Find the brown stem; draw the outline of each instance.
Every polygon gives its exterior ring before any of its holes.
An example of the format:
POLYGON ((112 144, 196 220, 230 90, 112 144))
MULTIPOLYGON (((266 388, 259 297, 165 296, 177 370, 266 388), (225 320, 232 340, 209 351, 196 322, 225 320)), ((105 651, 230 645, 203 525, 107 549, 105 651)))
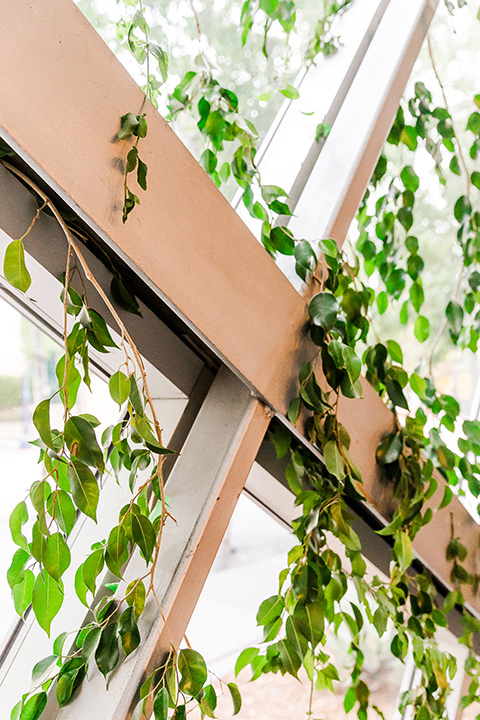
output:
MULTIPOLYGON (((151 412, 158 441, 162 445, 162 432, 148 385, 145 368, 142 357, 127 329, 109 298, 92 273, 82 253, 77 245, 70 229, 55 206, 44 192, 24 173, 2 159, 2 164, 10 171, 25 182, 29 186, 41 197, 45 204, 51 210, 65 235, 69 246, 69 260, 71 252, 74 252, 85 275, 97 291, 115 320, 121 331, 122 336, 126 339, 131 348, 141 375, 147 402, 151 412)), ((160 528, 156 545, 160 544, 164 524, 169 514, 166 507, 162 469, 163 458, 159 458, 155 472, 151 479, 158 477, 161 496, 162 510, 160 528)), ((66 301, 68 288, 69 270, 69 263, 67 263, 67 270, 65 282, 66 286, 64 304, 64 320, 66 324, 66 301)), ((66 368, 68 354, 67 350, 66 327, 65 323, 65 334, 66 368)))
POLYGON ((196 23, 197 37, 199 44, 201 43, 201 36, 202 36, 200 24, 198 15, 194 5, 194 0, 189 0, 191 9, 193 13, 195 20, 196 23))
POLYGON ((30 232, 33 228, 40 215, 40 213, 44 208, 46 204, 45 201, 37 210, 35 215, 28 228, 24 234, 18 239, 21 241, 25 240, 24 239, 30 232))
MULTIPOLYGON (((436 64, 434 60, 431 43, 430 36, 427 34, 427 43, 428 51, 434 73, 442 94, 445 107, 450 116, 451 122, 453 128, 453 119, 449 109, 449 105, 447 99, 444 86, 438 72, 436 64)), ((462 148, 454 127, 454 132, 458 151, 465 175, 466 187, 466 195, 469 196, 471 191, 471 182, 470 175, 462 148)))
POLYGON ((67 422, 69 412, 67 385, 67 381, 69 361, 68 342, 68 314, 67 310, 68 302, 68 294, 70 278, 70 271, 72 252, 72 246, 69 244, 67 256, 64 289, 63 316, 63 331, 65 355, 65 365, 62 389, 64 397, 64 403, 65 407, 64 416, 64 424, 67 422))

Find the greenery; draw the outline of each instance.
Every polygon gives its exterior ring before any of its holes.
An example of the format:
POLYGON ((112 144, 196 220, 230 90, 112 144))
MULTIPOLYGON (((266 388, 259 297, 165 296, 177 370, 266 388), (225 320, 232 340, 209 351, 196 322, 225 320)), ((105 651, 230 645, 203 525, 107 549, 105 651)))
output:
MULTIPOLYGON (((440 342, 475 352, 480 338, 480 247, 479 172, 470 167, 480 152, 480 95, 471 98, 464 132, 457 130, 437 68, 433 65, 442 100, 434 102, 432 90, 419 80, 401 106, 358 213, 358 233, 354 253, 341 252, 331 238, 314 244, 293 237, 285 221, 291 214, 286 191, 276 185, 264 185, 255 161, 258 130, 242 111, 239 97, 213 69, 196 10, 191 2, 199 49, 196 69, 188 69, 164 97, 171 121, 187 116, 201 138, 200 162, 217 186, 228 190, 232 181, 240 188, 245 206, 261 223, 261 241, 270 255, 293 255, 299 277, 316 288, 309 305, 309 332, 319 354, 300 370, 298 396, 291 400, 287 419, 299 426, 324 459, 319 461, 282 426, 272 427, 278 457, 288 456, 287 479, 300 511, 293 525, 296 543, 280 576, 278 593, 262 602, 256 619, 264 628, 264 647, 243 650, 235 671, 251 665, 254 678, 271 671, 296 676, 303 665, 313 687, 332 690, 340 675, 325 646, 327 629, 347 629, 354 664, 343 707, 365 720, 370 706, 369 689, 362 674, 364 659, 359 640, 366 621, 381 635, 393 626, 392 654, 403 661, 410 648, 422 680, 403 696, 402 707, 411 706, 414 720, 446 718, 445 705, 456 670, 456 659, 438 649, 436 629, 448 626, 448 613, 455 608, 463 613, 463 643, 470 649, 465 669, 472 679, 461 707, 478 701, 480 666, 472 645, 480 623, 464 609, 463 586, 477 587, 479 579, 466 569, 467 549, 461 544, 452 521, 447 553, 453 589, 440 604, 434 579, 415 565, 412 542, 436 511, 447 512, 454 492, 466 487, 476 499, 480 492, 480 421, 461 419, 459 401, 434 386, 434 359, 440 342), (367 577, 359 539, 352 526, 351 503, 366 502, 360 473, 349 455, 351 439, 338 418, 339 397, 360 398, 363 374, 392 410, 395 430, 383 438, 375 455, 391 488, 394 505, 389 524, 378 533, 391 538, 393 557, 388 580, 367 577), (428 313, 423 280, 426 264, 415 228, 420 222, 421 177, 415 169, 421 152, 432 158, 441 186, 455 189, 448 195, 449 221, 456 229, 460 270, 422 368, 406 369, 400 343, 376 336, 376 325, 389 307, 398 308, 402 325, 413 317, 413 333, 420 344, 428 343, 433 323, 428 313), (432 508, 431 497, 444 480, 443 500, 432 508), (332 548, 332 537, 341 542, 344 558, 332 548), (355 588, 356 601, 345 600, 348 586, 355 588), (388 157, 392 148, 403 151, 395 158, 388 157)), ((22 618, 30 604, 38 623, 47 633, 64 600, 62 577, 72 561, 67 541, 78 512, 96 520, 100 477, 107 472, 119 479, 126 473, 132 495, 106 539, 99 539, 76 572, 76 596, 91 612, 91 619, 72 639, 63 634, 54 640, 52 654, 35 665, 32 686, 11 712, 14 720, 40 719, 52 684, 60 707, 71 701, 92 664, 106 677, 142 643, 137 624, 148 594, 155 596, 153 581, 162 534, 170 516, 164 492, 162 465, 167 455, 140 354, 111 301, 92 274, 82 253, 79 231, 16 165, 7 146, 0 150, 3 165, 29 186, 39 198, 39 209, 24 237, 11 241, 4 258, 4 277, 22 293, 31 285, 22 242, 43 210, 54 214, 65 234, 67 254, 62 300, 64 311, 64 354, 56 366, 58 390, 38 404, 33 416, 45 478, 31 486, 29 496, 14 509, 9 525, 17 548, 8 575, 16 610, 22 618), (109 382, 110 393, 121 409, 121 417, 98 438, 96 417, 73 411, 80 383, 90 387, 89 350, 107 352, 116 345, 103 318, 88 303, 88 282, 99 292, 120 330, 124 360, 109 382), (135 548, 145 560, 145 573, 119 592, 125 564, 135 548), (62 428, 50 427, 50 403, 58 395, 64 407, 62 428), (103 600, 94 604, 104 566, 119 580, 104 587, 103 600), (81 277, 84 291, 81 295, 71 285, 74 273, 81 277), (76 319, 72 329, 67 330, 68 315, 76 319)), ((155 29, 142 0, 118 0, 125 14, 117 22, 117 36, 144 70, 146 100, 141 109, 124 113, 117 128, 119 142, 128 142, 123 221, 139 201, 131 174, 144 192, 148 170, 140 158, 151 102, 158 103, 168 69, 167 53, 157 35, 165 32, 165 22, 155 29)), ((133 717, 138 720, 153 709, 155 720, 184 718, 191 704, 199 705, 202 715, 214 716, 217 698, 202 656, 190 648, 174 650, 145 682, 133 717)), ((257 44, 266 61, 275 50, 288 66, 291 40, 301 13, 292 0, 247 0, 241 8, 239 45, 257 44)), ((339 48, 331 22, 352 3, 325 0, 301 54, 306 65, 339 48)), ((137 302, 116 270, 111 291, 118 305, 138 313, 137 302)), ((284 81, 272 89, 295 101, 299 91, 284 81)), ((242 702, 236 684, 228 684, 234 714, 242 702)), ((319 117, 317 138, 326 138, 329 129, 319 117)))

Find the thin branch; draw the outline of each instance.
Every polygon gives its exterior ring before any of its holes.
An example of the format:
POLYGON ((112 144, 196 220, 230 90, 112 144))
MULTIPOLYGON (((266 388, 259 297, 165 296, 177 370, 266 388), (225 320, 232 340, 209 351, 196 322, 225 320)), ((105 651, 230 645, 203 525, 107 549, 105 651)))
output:
MULTIPOLYGON (((39 195, 52 212, 64 233, 68 242, 69 252, 74 252, 86 277, 92 284, 104 302, 131 348, 140 371, 147 403, 150 408, 158 441, 163 447, 162 433, 149 388, 142 356, 115 308, 103 289, 94 276, 76 242, 70 229, 56 207, 45 193, 24 173, 6 161, 2 159, 2 164, 10 171, 21 179, 39 195)), ((162 473, 163 455, 158 460, 155 472, 150 480, 158 476, 161 497, 162 511, 159 532, 157 538, 157 548, 160 544, 164 525, 167 518, 170 514, 167 509, 164 491, 164 485, 162 473)), ((153 574, 158 556, 158 548, 151 572, 151 588, 153 584, 153 574)), ((65 298, 68 292, 65 291, 65 298)), ((65 345, 67 352, 66 338, 65 345)), ((66 285, 68 278, 66 276, 66 285)))
POLYGON ((436 79, 441 91, 445 108, 449 114, 455 136, 458 151, 465 175, 466 187, 466 195, 469 196, 471 191, 471 182, 470 175, 463 151, 453 124, 453 118, 449 108, 449 103, 448 103, 443 83, 439 75, 433 54, 430 37, 431 36, 427 35, 427 43, 428 51, 432 66, 436 79))
MULTIPOLYGON (((446 316, 445 315, 432 343, 428 356, 428 373, 433 382, 433 362, 434 354, 441 339, 447 327, 448 323, 446 316)), ((463 263, 457 275, 455 286, 451 297, 451 301, 455 301, 457 298, 459 293, 465 270, 465 266, 463 263)))
POLYGON ((22 242, 29 233, 30 233, 34 226, 40 215, 40 213, 44 208, 46 204, 45 201, 37 210, 35 215, 28 228, 24 234, 18 239, 22 242))
POLYGON ((202 35, 201 30, 201 28, 198 15, 196 9, 194 5, 194 0, 189 0, 191 9, 195 19, 196 25, 197 37, 199 45, 201 44, 202 35))

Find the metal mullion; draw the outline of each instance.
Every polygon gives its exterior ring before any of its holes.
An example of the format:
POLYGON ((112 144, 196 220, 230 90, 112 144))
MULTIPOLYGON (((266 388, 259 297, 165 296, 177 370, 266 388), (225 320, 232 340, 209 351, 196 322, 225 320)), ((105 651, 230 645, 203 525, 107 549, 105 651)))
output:
MULTIPOLYGON (((331 236, 341 245, 354 216, 394 118, 406 83, 434 14, 438 0, 391 0, 387 8, 340 110, 331 131, 295 205, 294 215, 287 224, 294 236, 312 241, 331 236)), ((278 264, 298 290, 304 287, 295 274, 291 258, 280 257, 278 264)))
MULTIPOLYGON (((357 0, 341 17, 335 19, 333 30, 339 34, 342 47, 335 55, 326 57, 319 56, 307 70, 303 70, 296 84, 301 94, 301 100, 285 101, 272 124, 258 151, 256 162, 264 183, 273 183, 288 190, 292 211, 324 143, 315 142, 315 129, 320 120, 332 126, 366 53, 390 0, 357 0), (308 98, 309 114, 302 113, 302 103, 308 98)), ((231 204, 249 227, 259 226, 259 222, 251 218, 242 201, 243 191, 239 191, 231 204)))
MULTIPOLYGON (((149 673, 159 665, 172 644, 179 644, 259 447, 268 426, 270 413, 228 369, 221 368, 211 386, 168 480, 169 509, 176 521, 165 528, 155 578, 155 590, 162 608, 161 614, 151 595, 139 622, 143 642, 136 652, 112 674, 106 694, 104 677, 94 668, 75 701, 59 711, 54 701, 49 702, 45 714, 46 720, 82 720, 90 714, 94 703, 96 716, 106 720, 120 720, 131 717, 136 700, 137 688, 149 673)), ((145 563, 139 554, 135 553, 127 568, 125 583, 145 574, 145 563)))

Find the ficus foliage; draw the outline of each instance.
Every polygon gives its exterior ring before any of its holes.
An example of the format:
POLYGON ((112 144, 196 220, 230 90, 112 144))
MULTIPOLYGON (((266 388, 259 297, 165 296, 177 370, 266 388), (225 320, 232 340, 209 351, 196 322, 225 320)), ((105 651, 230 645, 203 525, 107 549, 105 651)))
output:
MULTIPOLYGON (((288 457, 287 480, 300 512, 292 527, 296 540, 279 579, 278 592, 260 605, 256 621, 264 628, 264 645, 242 651, 235 672, 250 665, 254 678, 272 671, 297 677, 301 667, 317 690, 332 690, 340 675, 328 651, 327 634, 346 628, 353 664, 343 707, 366 720, 371 695, 362 673, 361 635, 365 622, 374 626, 379 636, 394 627, 391 653, 403 661, 410 649, 422 679, 401 698, 403 707, 411 706, 415 720, 446 717, 445 704, 456 669, 456 659, 439 649, 434 634, 454 608, 463 613, 464 642, 470 650, 466 668, 472 680, 462 706, 477 701, 480 666, 472 647, 480 623, 463 609, 462 585, 476 586, 479 579, 466 569, 467 552, 452 526, 446 557, 451 564, 451 592, 439 603, 437 587, 427 570, 414 566, 414 537, 436 512, 446 512, 455 488, 463 479, 476 498, 480 491, 480 421, 461 421, 458 401, 436 389, 431 370, 435 344, 425 373, 406 371, 399 342, 375 338, 371 315, 398 301, 401 323, 413 312, 415 338, 426 343, 430 332, 422 280, 425 265, 414 229, 420 180, 413 166, 419 146, 433 156, 441 184, 464 174, 465 190, 450 209, 462 258, 461 276, 445 308, 444 330, 452 344, 476 350, 480 334, 478 250, 480 241, 479 173, 468 169, 465 152, 475 161, 480 150, 480 99, 475 96, 466 129, 470 147, 463 148, 448 108, 434 103, 429 89, 420 81, 399 110, 386 143, 405 146, 412 158, 392 177, 387 156, 382 153, 358 213, 359 232, 354 258, 344 254, 330 238, 314 244, 293 236, 285 221, 291 214, 287 192, 275 185, 263 185, 255 159, 258 138, 255 127, 243 116, 237 95, 217 80, 204 53, 199 66, 186 73, 167 99, 171 119, 182 113, 191 114, 206 145, 199 161, 219 188, 233 178, 251 215, 261 221, 261 241, 270 255, 293 255, 299 278, 316 286, 308 307, 310 336, 319 353, 299 371, 298 396, 291 400, 287 419, 300 427, 321 458, 296 442, 284 425, 271 426, 278 457, 288 457), (392 410, 395 429, 383 438, 375 454, 393 494, 392 514, 380 534, 391 538, 392 560, 389 578, 369 577, 350 509, 365 500, 361 475, 350 456, 351 437, 338 418, 339 397, 360 398, 364 382, 369 382, 392 410), (431 500, 440 482, 445 486, 437 508, 431 500), (444 433, 459 433, 456 450, 444 433), (332 548, 332 537, 341 545, 342 553, 332 548), (366 280, 378 277, 376 291, 366 280)), ((112 304, 86 265, 76 231, 38 187, 11 164, 13 151, 2 145, 1 162, 35 191, 40 205, 27 234, 43 209, 53 212, 65 233, 67 256, 61 301, 65 310, 64 353, 57 366, 58 394, 64 407, 62 426, 50 426, 50 396, 39 403, 32 416, 45 475, 11 513, 10 528, 17 549, 8 572, 15 608, 22 618, 30 605, 38 623, 47 633, 64 600, 63 576, 71 562, 68 540, 79 514, 95 520, 102 478, 108 474, 129 485, 132 500, 119 510, 118 521, 105 538, 99 538, 75 573, 75 593, 90 612, 89 621, 70 638, 65 632, 53 641, 52 654, 34 665, 31 690, 21 698, 10 716, 15 720, 41 718, 51 687, 61 707, 72 701, 92 665, 106 677, 143 643, 137 623, 150 593, 163 530, 170 516, 164 492, 162 466, 169 449, 164 446, 141 357, 114 305, 139 314, 139 304, 116 269, 112 276, 112 304), (95 416, 74 412, 80 383, 90 387, 90 351, 105 352, 117 346, 103 317, 89 305, 87 290, 80 294, 71 284, 74 274, 94 284, 120 327, 124 362, 110 378, 109 389, 120 415, 99 438, 95 416), (145 573, 120 591, 125 566, 134 550, 145 560, 145 573), (118 580, 103 584, 105 568, 118 580)), ((205 716, 214 717, 218 697, 201 654, 191 649, 174 649, 142 686, 134 718, 153 712, 154 720, 183 719, 194 702, 205 716)), ((152 40, 142 0, 122 0, 128 11, 118 30, 136 60, 146 68, 146 98, 155 103, 168 71, 168 54, 152 40)), ((151 110, 146 104, 121 116, 117 136, 126 149, 123 221, 140 201, 129 183, 134 172, 140 189, 147 190, 147 168, 139 155, 151 110)), ((268 55, 270 33, 280 28, 286 43, 295 26, 297 9, 293 0, 246 0, 241 11, 241 45, 252 41, 252 27, 262 24, 262 51, 268 55)), ((338 49, 331 21, 352 2, 326 1, 304 53, 307 64, 338 49)), ((17 289, 25 293, 31 283, 21 237, 7 246, 3 275, 17 289)), ((227 684, 235 715, 242 704, 236 683, 227 684)), ((329 130, 319 117, 318 140, 327 136, 329 130)), ((298 91, 287 85, 282 94, 294 101, 298 91)), ((382 709, 371 707, 382 718, 382 709)))

